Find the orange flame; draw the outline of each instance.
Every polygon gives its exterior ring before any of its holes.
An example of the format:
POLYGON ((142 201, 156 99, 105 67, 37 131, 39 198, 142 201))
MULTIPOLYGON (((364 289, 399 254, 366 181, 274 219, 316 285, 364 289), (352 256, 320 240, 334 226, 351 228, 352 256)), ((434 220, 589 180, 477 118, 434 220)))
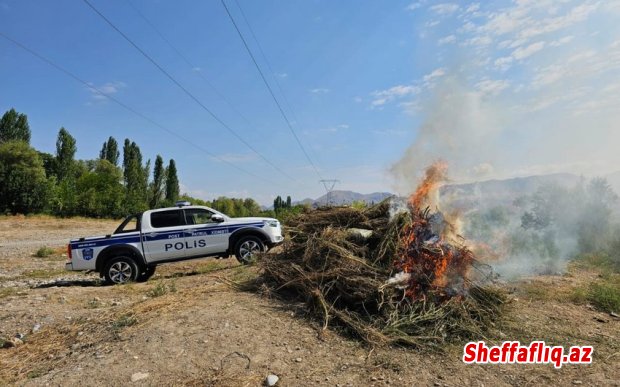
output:
POLYGON ((412 222, 401 230, 398 257, 394 265, 396 269, 411 274, 404 294, 414 300, 425 299, 431 294, 443 298, 464 294, 467 275, 474 258, 472 252, 462 245, 456 246, 448 242, 445 233, 455 229, 440 213, 431 214, 428 207, 430 195, 435 194, 441 183, 446 181, 447 167, 446 162, 437 162, 426 169, 424 179, 413 194, 409 197, 408 202, 412 217, 412 222), (427 206, 424 210, 421 205, 427 206))
POLYGON ((408 201, 409 205, 415 209, 420 209, 423 204, 427 204, 429 198, 432 193, 437 190, 442 182, 446 181, 448 164, 443 161, 437 161, 425 170, 425 177, 414 193, 410 196, 408 201))

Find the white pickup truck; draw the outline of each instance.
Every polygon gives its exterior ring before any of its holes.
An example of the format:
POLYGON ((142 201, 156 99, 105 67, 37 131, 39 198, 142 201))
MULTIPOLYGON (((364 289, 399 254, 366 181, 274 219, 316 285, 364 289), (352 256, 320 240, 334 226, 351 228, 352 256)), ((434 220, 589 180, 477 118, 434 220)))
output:
POLYGON ((81 238, 71 240, 68 249, 69 262, 65 264, 67 270, 78 271, 96 271, 108 282, 117 284, 135 281, 146 281, 154 274, 156 266, 163 263, 213 256, 228 256, 234 254, 241 263, 248 263, 257 252, 265 251, 283 241, 280 223, 277 219, 252 217, 246 218, 231 218, 211 208, 202 206, 193 206, 187 202, 179 202, 176 207, 151 210, 127 217, 111 235, 81 238))

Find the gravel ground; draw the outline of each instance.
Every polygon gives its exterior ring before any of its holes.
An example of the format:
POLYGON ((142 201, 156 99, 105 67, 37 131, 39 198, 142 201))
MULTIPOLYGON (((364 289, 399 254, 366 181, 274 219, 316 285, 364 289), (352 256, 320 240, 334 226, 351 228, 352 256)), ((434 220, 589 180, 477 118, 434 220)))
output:
POLYGON ((37 385, 192 385, 261 386, 269 374, 278 375, 280 386, 319 385, 323 386, 498 385, 620 385, 620 320, 585 305, 576 305, 544 294, 566 291, 597 274, 584 272, 562 277, 544 276, 505 285, 513 295, 508 319, 499 327, 504 337, 493 341, 518 339, 526 343, 538 339, 547 340, 547 344, 594 345, 594 364, 587 366, 565 366, 557 371, 550 365, 464 365, 461 361, 463 343, 447 345, 439 349, 371 348, 331 330, 322 333, 317 324, 304 318, 304 308, 233 289, 226 283, 254 275, 254 269, 240 266, 235 259, 189 261, 160 267, 154 277, 146 283, 117 286, 102 286, 97 275, 64 272, 63 245, 72 237, 110 233, 119 222, 98 220, 0 217, 0 338, 10 339, 19 334, 25 344, 0 350, 0 384, 37 385), (56 248, 56 252, 45 259, 32 256, 41 245, 56 248))

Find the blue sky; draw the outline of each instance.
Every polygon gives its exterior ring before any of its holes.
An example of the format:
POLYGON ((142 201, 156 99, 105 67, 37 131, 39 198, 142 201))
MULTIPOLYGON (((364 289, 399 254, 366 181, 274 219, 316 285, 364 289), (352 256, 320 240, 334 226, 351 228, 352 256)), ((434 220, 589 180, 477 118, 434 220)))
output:
MULTIPOLYGON (((466 180, 563 171, 594 174, 618 170, 620 136, 617 126, 620 58, 620 4, 616 1, 508 1, 494 2, 368 1, 259 1, 238 0, 274 72, 268 68, 235 2, 228 0, 229 7, 321 176, 342 181, 336 188, 361 191, 408 191, 424 165, 440 157, 449 161, 455 179, 466 180)), ((0 38, 0 73, 2 77, 0 111, 13 107, 29 115, 33 147, 53 153, 58 129, 63 125, 77 138, 79 159, 95 158, 104 140, 111 135, 121 142, 127 137, 138 143, 147 159, 160 155, 177 160, 183 192, 209 199, 219 195, 253 197, 267 205, 275 195, 292 195, 294 200, 322 195, 323 187, 285 123, 219 1, 90 0, 110 20, 219 117, 294 180, 278 172, 228 132, 80 0, 61 0, 56 2, 0 0, 0 31, 61 65, 89 83, 201 147, 259 177, 246 175, 146 121, 0 38), (137 9, 191 62, 191 67, 139 16, 137 9)))

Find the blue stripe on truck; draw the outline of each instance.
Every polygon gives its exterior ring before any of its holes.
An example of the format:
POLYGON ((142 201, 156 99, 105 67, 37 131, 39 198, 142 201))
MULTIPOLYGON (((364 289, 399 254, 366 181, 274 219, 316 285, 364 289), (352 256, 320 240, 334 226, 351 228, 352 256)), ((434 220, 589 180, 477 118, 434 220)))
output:
MULTIPOLYGON (((264 222, 252 223, 246 224, 230 225, 219 227, 208 227, 161 232, 154 231, 144 234, 144 242, 166 239, 171 235, 182 233, 184 238, 187 235, 199 233, 205 233, 205 235, 224 234, 228 234, 245 227, 253 227, 260 228, 264 227, 264 222), (149 234, 158 234, 153 236, 149 234)), ((91 247, 100 247, 115 244, 140 243, 140 235, 127 236, 119 235, 118 236, 114 236, 81 241, 70 241, 71 249, 79 249, 91 247)))

